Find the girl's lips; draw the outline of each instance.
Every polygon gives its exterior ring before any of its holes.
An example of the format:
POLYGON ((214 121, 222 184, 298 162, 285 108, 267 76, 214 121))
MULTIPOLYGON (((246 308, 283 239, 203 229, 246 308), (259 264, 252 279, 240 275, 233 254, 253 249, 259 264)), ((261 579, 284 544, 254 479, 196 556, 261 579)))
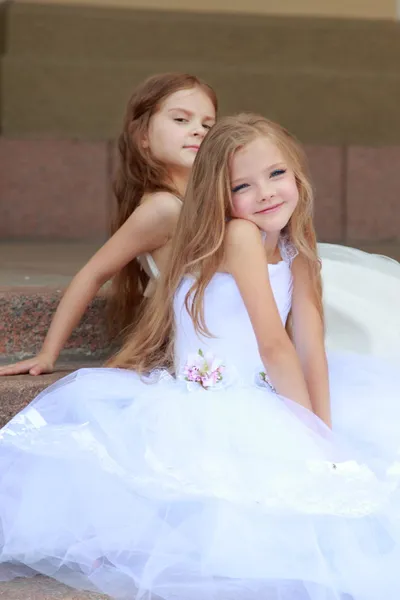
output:
POLYGON ((271 207, 267 207, 267 208, 261 211, 259 211, 255 214, 263 214, 272 212, 280 208, 283 204, 283 202, 278 204, 277 204, 271 207))

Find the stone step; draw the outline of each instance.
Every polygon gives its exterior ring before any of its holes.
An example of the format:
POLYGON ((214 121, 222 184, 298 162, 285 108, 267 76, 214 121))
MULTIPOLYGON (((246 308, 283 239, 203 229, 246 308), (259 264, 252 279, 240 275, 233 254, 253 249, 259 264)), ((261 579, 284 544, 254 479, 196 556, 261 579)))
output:
MULTIPOLYGON (((0 243, 0 360, 19 360, 33 355, 40 349, 55 311, 65 288, 80 268, 96 250, 98 244, 62 243, 4 243, 0 243)), ((89 306, 81 322, 68 341, 61 357, 75 360, 101 358, 106 354, 109 347, 109 341, 105 319, 106 291, 102 290, 89 306)))
POLYGON ((32 578, 22 578, 7 582, 0 583, 0 600, 105 600, 110 597, 97 593, 74 590, 49 578, 39 576, 32 578))
MULTIPOLYGON (((40 349, 63 291, 81 267, 95 251, 99 244, 93 243, 68 243, 0 242, 0 366, 34 355, 40 349)), ((81 367, 93 367, 100 366, 109 351, 109 341, 105 319, 106 291, 101 291, 91 304, 61 354, 54 373, 35 377, 28 375, 0 377, 0 427, 4 424, 43 390, 61 377, 81 367)))
MULTIPOLYGON (((21 360, 36 353, 40 350, 56 309, 62 296, 63 288, 43 287, 22 288, 18 287, 6 288, 0 288, 0 329, 1 333, 0 344, 0 357, 8 357, 12 359, 21 360)), ((109 344, 104 315, 106 302, 105 295, 101 294, 90 303, 82 320, 69 339, 62 354, 69 358, 75 358, 83 356, 102 357, 106 354, 109 344)))

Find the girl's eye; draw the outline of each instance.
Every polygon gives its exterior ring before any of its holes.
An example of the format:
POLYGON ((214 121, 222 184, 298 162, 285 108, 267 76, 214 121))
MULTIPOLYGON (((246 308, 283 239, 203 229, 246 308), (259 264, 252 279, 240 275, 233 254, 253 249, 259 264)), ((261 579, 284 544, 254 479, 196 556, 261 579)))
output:
POLYGON ((209 130, 212 128, 212 125, 207 124, 203 124, 203 127, 209 130))
POLYGON ((244 183, 242 183, 232 189, 232 192, 235 193, 239 191, 248 187, 248 184, 244 183))
POLYGON ((273 171, 270 176, 272 177, 276 177, 282 175, 286 173, 286 169, 277 169, 273 171))
POLYGON ((180 118, 174 118, 174 121, 181 123, 186 123, 187 121, 187 119, 179 117, 180 118))

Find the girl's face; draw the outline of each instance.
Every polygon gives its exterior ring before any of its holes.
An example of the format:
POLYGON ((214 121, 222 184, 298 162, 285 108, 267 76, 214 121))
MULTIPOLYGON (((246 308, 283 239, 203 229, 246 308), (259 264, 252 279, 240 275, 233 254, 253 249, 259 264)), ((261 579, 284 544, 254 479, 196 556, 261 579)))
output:
POLYGON ((230 180, 233 210, 233 216, 252 221, 261 229, 268 233, 279 233, 288 223, 295 209, 299 199, 299 194, 294 173, 275 144, 269 138, 260 136, 236 152, 230 162, 230 180))
POLYGON ((216 117, 214 105, 206 93, 199 87, 184 89, 173 93, 164 100, 159 109, 151 118, 147 136, 143 144, 151 149, 152 156, 165 164, 171 171, 178 171, 191 168, 198 150, 206 134, 215 122, 216 117))

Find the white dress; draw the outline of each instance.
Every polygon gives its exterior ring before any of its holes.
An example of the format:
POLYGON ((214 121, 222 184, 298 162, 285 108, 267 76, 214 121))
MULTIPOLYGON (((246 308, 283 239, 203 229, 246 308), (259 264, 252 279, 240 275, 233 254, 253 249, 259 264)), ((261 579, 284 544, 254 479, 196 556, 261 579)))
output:
MULTIPOLYGON (((53 384, 0 431, 0 580, 43 573, 78 588, 103 592, 116 599, 215 600, 399 600, 400 596, 400 470, 392 437, 399 399, 397 371, 379 357, 330 357, 332 397, 338 433, 331 433, 313 414, 276 394, 260 375, 262 367, 253 330, 235 282, 229 274, 216 274, 205 291, 205 320, 215 338, 198 337, 183 303, 193 279, 184 277, 175 298, 177 380, 160 370, 144 380, 133 372, 115 369, 83 369, 53 384), (381 422, 384 429, 371 440, 362 433, 371 428, 363 406, 380 407, 385 402, 388 410, 381 422), (358 417, 349 426, 343 416, 346 405, 358 417), (208 374, 201 369, 205 360, 209 364, 208 374), (197 379, 203 374, 202 384, 184 378, 197 379)), ((282 262, 269 267, 271 284, 283 323, 291 307, 293 246, 281 243, 282 262)))

